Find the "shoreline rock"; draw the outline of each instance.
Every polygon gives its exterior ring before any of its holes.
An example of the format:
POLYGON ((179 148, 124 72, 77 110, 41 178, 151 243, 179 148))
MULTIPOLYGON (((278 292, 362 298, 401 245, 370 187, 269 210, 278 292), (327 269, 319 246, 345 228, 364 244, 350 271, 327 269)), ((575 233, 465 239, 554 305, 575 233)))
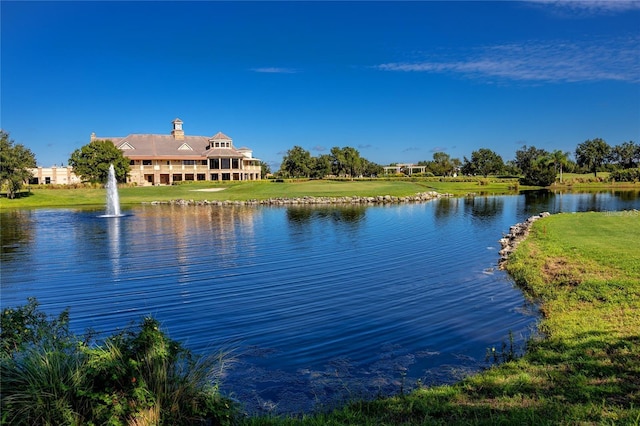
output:
POLYGON ((356 204, 366 205, 389 204, 414 203, 424 202, 443 197, 451 197, 451 194, 441 194, 433 191, 414 194, 416 195, 400 197, 388 195, 383 195, 367 197, 355 196, 331 197, 313 197, 309 196, 290 198, 285 197, 273 198, 262 200, 222 201, 216 200, 191 200, 179 199, 167 201, 154 201, 142 204, 161 205, 166 205, 225 206, 231 205, 236 206, 250 206, 254 205, 269 206, 298 205, 315 205, 356 204))
POLYGON ((498 262, 498 269, 503 270, 506 262, 511 254, 516 248, 520 242, 524 240, 527 236, 533 223, 539 219, 550 216, 550 212, 544 212, 530 217, 525 221, 512 226, 511 226, 508 234, 499 240, 502 249, 499 252, 500 258, 498 262))

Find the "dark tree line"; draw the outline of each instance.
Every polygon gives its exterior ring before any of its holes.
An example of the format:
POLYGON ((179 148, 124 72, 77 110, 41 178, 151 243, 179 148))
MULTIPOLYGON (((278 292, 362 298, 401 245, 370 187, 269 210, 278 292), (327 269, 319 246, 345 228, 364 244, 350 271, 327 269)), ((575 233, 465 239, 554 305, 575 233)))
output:
POLYGON ((295 146, 288 151, 283 158, 280 169, 278 173, 281 177, 291 177, 322 178, 328 176, 348 177, 353 178, 364 176, 376 176, 383 172, 383 167, 364 158, 362 158, 357 150, 351 147, 334 147, 330 150, 330 154, 323 154, 316 157, 312 157, 310 152, 299 146, 295 146))
MULTIPOLYGON (((571 161, 571 153, 559 150, 549 151, 531 146, 524 146, 515 152, 515 159, 505 163, 500 155, 488 148, 481 148, 472 152, 470 158, 464 157, 463 162, 443 152, 434 152, 432 161, 419 161, 417 165, 425 167, 425 173, 437 176, 454 176, 458 174, 486 177, 490 175, 506 174, 520 176, 523 184, 537 186, 547 186, 553 183, 558 176, 561 183, 565 172, 591 172, 595 175, 604 168, 611 170, 637 168, 640 164, 640 145, 631 141, 612 147, 599 137, 577 145, 574 155, 576 161, 571 161)), ((329 175, 344 177, 375 176, 383 172, 382 167, 361 157, 358 151, 350 147, 341 148, 337 147, 332 148, 330 153, 314 157, 306 150, 299 146, 295 146, 285 154, 278 174, 283 177, 296 177, 321 178, 329 175)))

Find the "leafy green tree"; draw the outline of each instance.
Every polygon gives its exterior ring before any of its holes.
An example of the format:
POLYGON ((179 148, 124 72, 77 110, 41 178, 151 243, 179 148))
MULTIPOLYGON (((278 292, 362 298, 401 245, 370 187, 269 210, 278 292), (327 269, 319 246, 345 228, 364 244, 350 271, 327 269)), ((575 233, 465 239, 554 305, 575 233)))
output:
POLYGON ((13 140, 9 138, 9 133, 0 129, 0 184, 7 194, 8 198, 13 199, 17 193, 22 187, 33 175, 29 169, 36 167, 36 160, 33 152, 21 144, 15 144, 13 140))
POLYGON ((346 176, 355 177, 360 176, 363 172, 363 159, 358 151, 354 148, 348 146, 343 148, 335 147, 331 148, 332 168, 333 174, 337 176, 346 176))
POLYGON ((362 173, 362 164, 363 162, 358 151, 354 148, 350 147, 345 147, 342 149, 344 156, 345 162, 344 166, 348 175, 352 178, 360 176, 362 173))
POLYGON ((288 150, 282 161, 281 170, 291 177, 309 177, 313 165, 310 153, 306 150, 299 146, 294 146, 292 149, 288 150))
POLYGON ((526 180, 528 185, 541 186, 548 186, 554 183, 557 175, 556 170, 556 160, 553 154, 549 153, 545 153, 544 155, 540 155, 534 160, 530 170, 530 173, 526 180))
POLYGON ((314 159, 311 173, 311 177, 316 178, 322 178, 332 173, 332 156, 325 154, 319 156, 314 159))
POLYGON ((551 153, 543 149, 539 149, 533 146, 529 147, 525 145, 520 150, 516 151, 516 157, 514 163, 523 175, 521 179, 522 183, 526 185, 541 186, 548 186, 555 182, 558 168, 562 172, 562 167, 568 165, 568 154, 558 150, 551 153))
POLYGON ((521 149, 516 151, 514 163, 519 168, 520 172, 525 178, 525 180, 534 173, 532 171, 535 162, 537 158, 548 155, 547 151, 543 149, 539 149, 533 146, 529 147, 528 148, 525 144, 521 149))
POLYGON ((114 165, 116 179, 120 182, 125 182, 130 169, 129 166, 129 161, 117 147, 109 140, 94 140, 73 152, 68 162, 71 167, 73 167, 75 174, 85 181, 96 183, 106 183, 108 176, 108 172, 110 164, 114 165))
POLYGON ((343 176, 347 174, 346 167, 346 161, 345 154, 341 148, 337 147, 332 147, 330 153, 332 160, 332 173, 336 176, 343 176))
POLYGON ((262 161, 260 162, 261 170, 261 175, 263 179, 266 178, 267 175, 271 174, 271 169, 268 163, 262 161))
POLYGON ((504 168, 504 163, 502 157, 490 149, 482 148, 472 152, 471 160, 464 158, 463 172, 466 174, 480 174, 486 178, 489 174, 501 172, 504 168))
POLYGON ((618 163, 622 168, 627 169, 636 167, 636 164, 640 162, 640 145, 633 142, 633 141, 630 141, 617 145, 612 148, 611 157, 612 161, 618 163))
POLYGON ((363 161, 362 168, 362 174, 366 176, 372 177, 377 176, 384 173, 384 168, 380 165, 363 158, 362 161, 363 161))
POLYGON ((446 153, 442 152, 434 152, 432 161, 425 162, 423 164, 427 166, 427 170, 431 172, 437 176, 451 176, 454 172, 457 169, 455 168, 460 166, 460 159, 451 159, 450 155, 446 153))
POLYGON ((600 166, 606 162, 609 157, 612 148, 601 138, 597 138, 592 140, 587 140, 577 146, 575 153, 576 161, 579 166, 584 167, 593 172, 595 177, 597 177, 597 171, 600 166))

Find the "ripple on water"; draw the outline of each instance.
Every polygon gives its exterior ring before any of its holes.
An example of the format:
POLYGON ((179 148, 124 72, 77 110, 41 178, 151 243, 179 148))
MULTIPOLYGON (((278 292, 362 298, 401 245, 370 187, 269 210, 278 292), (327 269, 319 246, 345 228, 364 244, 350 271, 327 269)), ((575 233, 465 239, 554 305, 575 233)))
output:
POLYGON ((148 206, 135 208, 116 221, 97 219, 94 212, 70 211, 34 211, 25 220, 29 229, 8 257, 3 254, 2 306, 24 303, 25 296, 36 295, 45 309, 53 313, 69 306, 74 330, 83 331, 87 326, 108 334, 147 314, 158 318, 169 335, 194 351, 204 354, 219 346, 236 346, 237 361, 224 378, 223 389, 245 403, 248 411, 299 412, 330 407, 351 398, 393 394, 411 387, 419 379, 424 383, 447 383, 484 365, 484 349, 505 339, 509 330, 526 330, 533 317, 520 309, 524 301, 502 272, 486 273, 497 261, 497 254, 486 247, 498 241, 505 223, 517 222, 510 212, 480 221, 469 220, 469 205, 450 202, 445 211, 434 202, 419 205, 314 209, 148 206))

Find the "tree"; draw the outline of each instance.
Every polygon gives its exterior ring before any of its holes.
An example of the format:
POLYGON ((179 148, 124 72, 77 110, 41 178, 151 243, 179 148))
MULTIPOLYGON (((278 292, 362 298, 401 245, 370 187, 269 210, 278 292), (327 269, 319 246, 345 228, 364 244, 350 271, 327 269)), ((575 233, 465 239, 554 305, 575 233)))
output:
POLYGON ((546 152, 545 154, 537 157, 533 162, 531 169, 530 175, 527 179, 527 184, 538 186, 548 186, 554 183, 557 175, 554 155, 546 152))
POLYGON ((373 177, 384 173, 384 168, 380 165, 363 158, 362 171, 363 175, 373 177))
POLYGON ((288 150, 282 161, 281 170, 292 177, 309 177, 312 166, 312 159, 310 153, 299 146, 294 146, 292 149, 288 150))
POLYGON ((319 156, 314 159, 313 165, 311 173, 311 177, 316 178, 322 178, 332 173, 332 156, 325 154, 319 156))
POLYGON ((331 148, 332 168, 333 174, 337 176, 350 176, 351 178, 359 176, 363 173, 363 159, 355 148, 349 147, 348 146, 343 148, 335 147, 331 148))
POLYGON ((516 151, 516 158, 514 162, 523 175, 521 180, 524 185, 541 186, 548 186, 555 182, 558 168, 562 171, 562 166, 568 164, 568 154, 558 150, 551 153, 543 149, 539 149, 533 146, 529 147, 525 145, 520 150, 516 151))
POLYGON ((592 140, 587 140, 577 146, 575 153, 576 161, 579 166, 587 168, 594 173, 594 176, 597 177, 597 169, 606 161, 610 154, 611 148, 602 138, 597 138, 592 140))
POLYGON ((500 172, 504 167, 504 162, 500 155, 489 149, 482 148, 477 151, 473 151, 472 154, 471 160, 464 158, 463 172, 467 174, 480 174, 486 178, 489 174, 500 172))
POLYGON ((262 161, 260 162, 261 170, 261 175, 263 179, 267 177, 267 176, 271 174, 271 169, 268 163, 262 161))
POLYGON ((116 179, 120 182, 125 182, 129 171, 129 161, 117 147, 109 140, 94 140, 73 152, 67 163, 74 169, 75 174, 85 181, 96 183, 105 183, 107 180, 110 163, 114 165, 116 179))
POLYGON ((460 166, 460 160, 456 158, 452 159, 449 154, 442 152, 434 152, 433 157, 433 161, 424 162, 428 171, 432 172, 435 176, 450 176, 455 172, 456 168, 460 166))
POLYGON ((338 147, 334 147, 330 149, 330 153, 332 160, 332 172, 335 176, 339 176, 347 174, 345 165, 346 161, 344 153, 342 149, 338 147))
POLYGON ((352 178, 360 176, 362 173, 362 166, 363 160, 360 156, 359 152, 355 148, 349 147, 345 147, 342 149, 344 156, 345 164, 344 164, 347 174, 352 178))
POLYGON ((6 191, 8 198, 13 199, 17 193, 22 187, 33 175, 29 169, 36 167, 36 160, 33 152, 21 144, 14 144, 13 140, 9 138, 9 133, 0 129, 0 184, 6 191))
POLYGON ((528 148, 525 144, 521 149, 516 151, 515 156, 515 164, 518 168, 526 181, 529 176, 533 175, 533 170, 534 164, 537 158, 548 155, 547 151, 543 149, 539 149, 533 146, 529 147, 528 148))
POLYGON ((559 172, 560 182, 561 184, 563 180, 562 174, 563 172, 563 167, 568 166, 569 162, 569 152, 563 152, 560 150, 554 150, 551 154, 551 159, 554 165, 555 171, 559 172))
POLYGON ((640 163, 640 145, 633 142, 633 141, 629 141, 613 147, 611 154, 611 159, 625 169, 634 168, 639 161, 640 163))

